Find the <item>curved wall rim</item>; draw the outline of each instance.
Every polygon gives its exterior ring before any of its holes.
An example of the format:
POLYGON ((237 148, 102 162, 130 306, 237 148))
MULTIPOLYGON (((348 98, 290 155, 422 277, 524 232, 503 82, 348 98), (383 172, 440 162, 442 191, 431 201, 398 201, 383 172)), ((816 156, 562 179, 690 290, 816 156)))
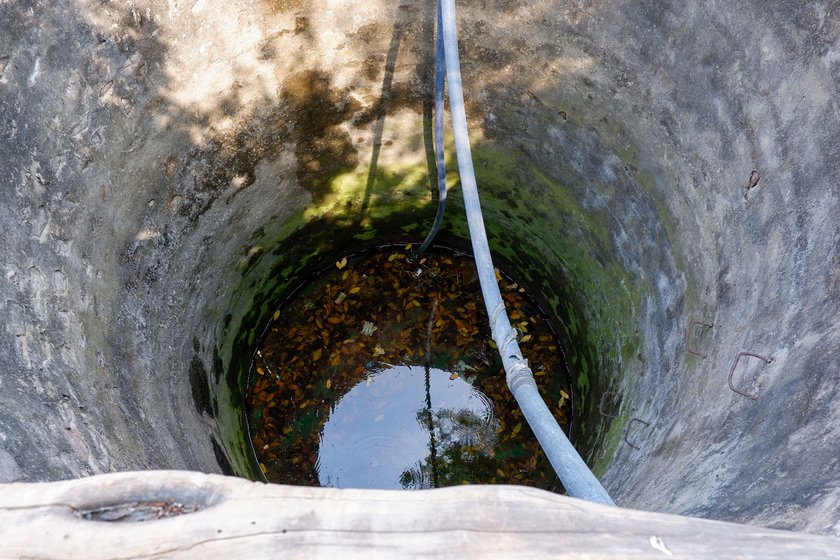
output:
MULTIPOLYGON (((782 6, 756 1, 677 6, 656 1, 492 1, 458 6, 463 72, 480 186, 495 252, 509 257, 524 246, 533 250, 513 264, 527 275, 565 328, 585 410, 579 442, 619 505, 824 533, 840 534, 837 441, 840 436, 837 357, 840 346, 840 234, 838 84, 840 72, 840 15, 831 1, 782 6), (774 357, 772 365, 741 360, 734 381, 759 396, 754 402, 730 391, 725 377, 739 351, 774 357), (707 331, 685 334, 695 320, 715 325, 707 331), (753 169, 761 179, 746 191, 753 169)), ((421 236, 434 211, 425 148, 434 48, 432 3, 330 0, 199 2, 178 7, 156 0, 114 6, 78 0, 0 3, 0 175, 3 179, 1 311, 5 317, 0 357, 0 481, 51 480, 128 469, 170 468, 243 473, 231 406, 242 386, 231 382, 235 337, 253 327, 282 287, 274 279, 337 245, 317 233, 342 231, 342 242, 368 243, 399 222, 401 234, 421 236)), ((454 237, 465 234, 456 188, 445 226, 454 237)))

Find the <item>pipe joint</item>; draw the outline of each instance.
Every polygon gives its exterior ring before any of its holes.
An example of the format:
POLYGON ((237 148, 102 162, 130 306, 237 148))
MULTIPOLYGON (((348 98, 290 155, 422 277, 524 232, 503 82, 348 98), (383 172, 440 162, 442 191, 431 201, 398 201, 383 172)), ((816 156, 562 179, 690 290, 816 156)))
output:
POLYGON ((530 368, 528 364, 528 360, 524 358, 517 358, 511 360, 506 368, 506 381, 512 393, 515 395, 520 388, 525 385, 531 385, 536 388, 536 383, 530 368))

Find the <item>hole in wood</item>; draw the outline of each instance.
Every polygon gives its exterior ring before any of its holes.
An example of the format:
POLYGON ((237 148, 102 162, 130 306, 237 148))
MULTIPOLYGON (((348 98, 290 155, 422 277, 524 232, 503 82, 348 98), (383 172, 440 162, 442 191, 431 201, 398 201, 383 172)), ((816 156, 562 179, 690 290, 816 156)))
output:
POLYGON ((107 505, 91 509, 75 511, 77 516, 86 520, 110 522, 141 522, 178 516, 195 512, 202 508, 196 504, 185 504, 177 501, 161 500, 152 500, 148 501, 136 501, 107 505))

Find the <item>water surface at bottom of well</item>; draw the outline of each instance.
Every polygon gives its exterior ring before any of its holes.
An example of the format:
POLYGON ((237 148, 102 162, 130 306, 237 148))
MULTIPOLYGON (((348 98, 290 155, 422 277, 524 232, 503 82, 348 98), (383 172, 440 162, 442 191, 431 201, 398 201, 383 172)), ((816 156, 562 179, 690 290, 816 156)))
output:
MULTIPOLYGON (((405 489, 431 488, 468 483, 512 483, 556 490, 560 485, 505 383, 501 361, 491 339, 474 264, 470 257, 436 250, 411 263, 408 250, 391 248, 336 262, 328 272, 310 280, 274 313, 272 321, 256 352, 247 405, 250 434, 260 468, 270 482, 337 487, 405 489)), ((568 370, 550 324, 519 284, 497 270, 497 279, 524 354, 530 363, 547 405, 564 428, 569 425, 571 410, 568 370)))

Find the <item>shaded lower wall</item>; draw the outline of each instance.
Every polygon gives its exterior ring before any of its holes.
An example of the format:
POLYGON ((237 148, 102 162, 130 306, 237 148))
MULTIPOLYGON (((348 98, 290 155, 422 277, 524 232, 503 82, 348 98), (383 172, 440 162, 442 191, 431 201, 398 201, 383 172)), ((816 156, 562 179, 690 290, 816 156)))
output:
MULTIPOLYGON (((100 4, 78 0, 0 4, 0 176, 3 180, 0 378, 0 480, 52 480, 118 470, 164 468, 249 473, 237 404, 242 388, 241 351, 252 344, 271 306, 301 271, 363 244, 421 238, 434 211, 427 165, 432 2, 295 1, 100 4)), ((660 2, 496 2, 459 6, 463 70, 479 181, 494 250, 511 262, 561 324, 578 378, 579 445, 620 505, 840 535, 837 445, 840 254, 837 84, 840 73, 840 16, 829 1, 791 7, 744 1, 683 7, 660 2), (745 357, 733 382, 759 399, 748 400, 727 388, 726 375, 741 350, 774 357, 770 366, 745 357), (758 185, 743 196, 752 170, 760 173, 758 185)), ((456 187, 446 225, 450 236, 466 235, 456 187)))

